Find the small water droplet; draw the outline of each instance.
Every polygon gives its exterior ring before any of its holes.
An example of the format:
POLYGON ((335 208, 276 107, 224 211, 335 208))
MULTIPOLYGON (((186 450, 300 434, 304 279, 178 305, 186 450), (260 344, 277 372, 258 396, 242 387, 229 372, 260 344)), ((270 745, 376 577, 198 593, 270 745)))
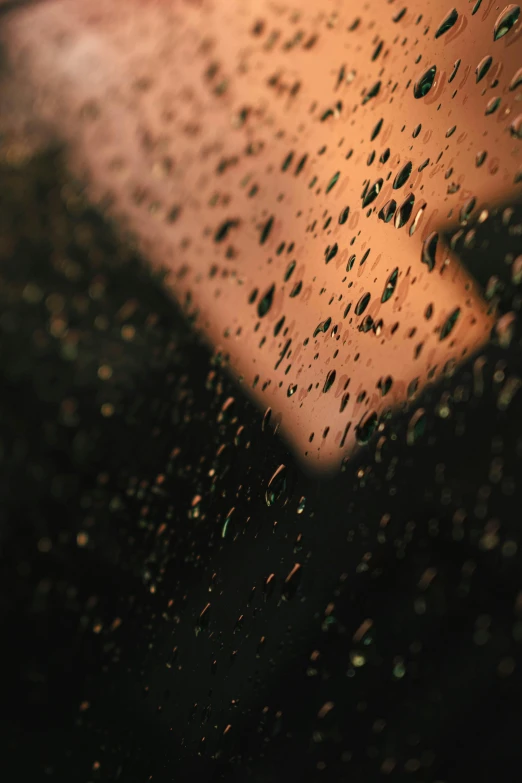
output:
POLYGON ((389 276, 387 281, 382 295, 381 302, 384 303, 388 301, 392 296, 396 288, 398 278, 399 270, 397 266, 389 276))
POLYGON ((422 251, 422 255, 421 259, 423 263, 427 265, 430 272, 434 269, 436 261, 436 253, 439 237, 437 232, 431 232, 424 241, 422 251))
POLYGON ((342 225, 342 224, 346 223, 347 220, 349 216, 349 205, 342 210, 342 211, 339 216, 338 222, 342 225))
POLYGON ((412 171, 412 163, 408 161, 401 169, 396 176, 393 183, 393 189, 399 189, 405 184, 409 177, 412 171))
POLYGON ((382 187, 384 179, 380 178, 369 188, 363 199, 362 206, 364 208, 370 205, 377 197, 382 187))
POLYGON ((456 307, 448 317, 443 325, 440 333, 439 340, 441 341, 445 339, 450 335, 454 328, 459 318, 461 312, 460 307, 456 307))
POLYGON ((410 219, 414 204, 415 198, 413 194, 409 194, 403 202, 396 213, 395 218, 394 224, 396 228, 400 228, 404 226, 408 221, 410 219))
POLYGON ((390 222, 393 218, 395 214, 397 208, 397 204, 394 199, 390 199, 381 209, 378 214, 379 219, 383 220, 386 223, 390 222))
POLYGON ((483 58, 478 64, 475 72, 476 74, 476 83, 480 82, 485 76, 489 70, 493 61, 492 57, 488 55, 483 58))
POLYGON ((259 317, 264 317, 269 311, 272 305, 275 290, 275 286, 273 283, 259 302, 257 308, 259 317))
POLYGON ((288 484, 288 475, 286 466, 281 463, 270 479, 265 494, 265 501, 267 506, 272 506, 276 504, 285 505, 288 499, 286 495, 288 484))
POLYGON ((334 370, 330 370, 327 375, 323 388, 323 393, 327 393, 331 388, 333 384, 335 381, 336 375, 336 371, 334 370))

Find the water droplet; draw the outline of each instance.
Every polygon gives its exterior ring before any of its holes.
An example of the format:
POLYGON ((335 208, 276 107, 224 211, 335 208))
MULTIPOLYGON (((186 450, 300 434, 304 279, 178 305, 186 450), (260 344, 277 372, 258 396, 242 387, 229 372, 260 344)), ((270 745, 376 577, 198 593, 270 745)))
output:
POLYGON ((274 220, 274 216, 271 216, 267 221, 261 232, 260 240, 260 244, 263 245, 267 240, 269 236, 273 226, 274 220))
POLYGON ((432 66, 418 79, 413 88, 414 96, 417 99, 425 97, 432 87, 435 79, 437 69, 436 66, 432 66))
POLYGON ((513 91, 522 84, 522 67, 517 70, 517 71, 513 77, 509 85, 509 91, 513 91))
POLYGON ((327 249, 325 257, 325 263, 327 264, 337 255, 338 249, 338 244, 336 243, 330 248, 329 246, 327 249))
POLYGON ((494 26, 494 42, 505 36, 510 31, 517 21, 520 15, 520 6, 514 5, 512 4, 504 9, 497 19, 494 26))
POLYGON ((294 395, 297 390, 298 387, 297 384, 291 384, 288 388, 287 393, 287 397, 290 397, 294 395))
POLYGON ((362 206, 364 208, 370 205, 377 197, 382 187, 384 179, 380 178, 369 188, 366 194, 363 199, 362 206))
POLYGON ((492 114, 496 111, 499 106, 501 102, 501 98, 499 97, 494 97, 488 102, 486 107, 485 114, 487 116, 492 114))
POLYGON ((270 479, 265 494, 265 501, 267 506, 272 506, 277 503, 283 505, 285 505, 288 499, 286 493, 288 486, 288 475, 286 466, 282 463, 274 473, 270 479))
POLYGON ((339 170, 331 179, 326 189, 326 194, 328 194, 333 188, 336 184, 339 179, 340 175, 340 174, 339 170))
POLYGON ((405 184, 409 177, 412 171, 412 162, 407 162, 398 173, 395 178, 393 184, 393 189, 399 189, 405 184))
POLYGON ((374 141, 377 136, 382 128, 383 122, 383 118, 381 118, 377 123, 374 128, 372 132, 370 137, 370 141, 374 141))
POLYGON ((336 375, 336 371, 334 370, 330 370, 327 375, 324 385, 323 389, 323 393, 327 393, 331 388, 333 384, 335 381, 336 375))
POLYGON ((292 260, 288 266, 284 276, 284 282, 287 282, 290 278, 295 269, 296 265, 296 260, 292 260))
POLYGON ((408 424, 406 436, 407 444, 409 445, 413 445, 419 441, 424 434, 426 429, 427 418, 425 410, 421 408, 422 409, 417 410, 411 418, 408 424))
POLYGON ((513 121, 510 125, 510 132, 512 136, 518 139, 522 139, 522 114, 519 114, 513 121))
POLYGON ((290 294, 289 293, 290 298, 294 298, 298 296, 302 289, 302 281, 297 281, 299 282, 295 283, 290 294))
POLYGON ((414 194, 409 194, 403 202, 396 213, 395 218, 394 224, 396 228, 401 228, 407 223, 410 218, 412 212, 415 199, 414 194))
POLYGON ((436 262, 436 253, 439 237, 437 232, 432 232, 424 241, 422 251, 422 255, 421 259, 423 263, 427 265, 430 272, 434 269, 436 262))
POLYGON ((371 297, 370 293, 365 293, 359 300, 355 308, 355 314, 360 315, 364 312, 369 303, 371 297))
POLYGON ((305 508, 306 503, 306 499, 303 495, 303 497, 301 497, 297 507, 297 512, 298 514, 302 514, 305 508))
POLYGON ((258 313, 259 317, 264 317, 269 311, 272 305, 275 290, 275 286, 273 283, 259 302, 257 308, 258 313))
POLYGON ((330 316, 329 318, 321 322, 320 323, 316 328, 313 334, 314 339, 319 333, 326 333, 330 326, 332 320, 330 316))
POLYGON ((476 74, 476 83, 480 82, 485 76, 489 70, 493 61, 492 57, 488 55, 483 58, 478 64, 475 72, 476 74))
POLYGON ((388 394, 393 384, 393 380, 391 376, 387 376, 386 378, 381 378, 378 383, 377 386, 381 392, 381 394, 383 397, 388 394))
POLYGON ((349 205, 342 210, 342 211, 339 216, 338 222, 342 225, 342 224, 346 223, 347 220, 349 216, 349 205))
POLYGON ((378 425, 378 417, 376 412, 370 412, 365 414, 355 429, 357 442, 362 445, 367 444, 377 429, 378 425))
POLYGON ((397 204, 394 199, 390 199, 381 209, 378 214, 379 219, 383 220, 386 223, 390 222, 393 218, 395 214, 397 208, 397 204))
POLYGON ((448 317, 443 325, 440 333, 439 340, 441 341, 445 339, 450 335, 454 328, 456 324, 461 312, 460 307, 456 307, 448 317))
POLYGON ((454 64, 452 72, 449 77, 448 80, 448 84, 450 84, 454 79, 455 78, 458 71, 461 63, 461 59, 458 59, 454 64))
POLYGON ((445 16, 443 20, 439 25, 435 33, 435 39, 437 39, 453 27, 456 22, 458 18, 458 11, 454 8, 445 16))
POLYGON ((395 291, 398 278, 399 270, 397 266, 389 276, 387 281, 382 295, 381 302, 384 303, 388 301, 391 297, 395 291))
POLYGON ((237 227, 239 224, 239 220, 235 219, 230 219, 223 222, 220 227, 216 231, 214 237, 215 243, 220 243, 226 239, 231 229, 237 227))
POLYGON ((285 579, 282 590, 282 598, 287 601, 294 597, 300 584, 302 573, 302 567, 300 563, 295 563, 293 567, 285 579))
POLYGON ((362 105, 365 105, 368 101, 377 96, 380 90, 381 82, 377 81, 370 89, 366 94, 362 101, 362 105))

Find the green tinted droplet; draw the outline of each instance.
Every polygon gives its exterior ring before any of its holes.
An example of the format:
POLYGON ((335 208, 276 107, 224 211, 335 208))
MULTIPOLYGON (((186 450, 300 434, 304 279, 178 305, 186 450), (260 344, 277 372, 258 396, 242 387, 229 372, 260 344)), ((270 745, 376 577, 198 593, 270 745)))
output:
POLYGON ((335 381, 336 375, 336 371, 334 370, 330 370, 332 371, 329 371, 325 380, 324 386, 323 389, 323 393, 327 393, 331 388, 333 384, 335 381))
POLYGON ((340 176, 340 172, 338 171, 331 179, 326 189, 326 194, 327 194, 331 191, 338 181, 340 176))
POLYGON ((394 292, 396 288, 398 278, 399 270, 397 266, 389 276, 387 281, 382 295, 381 302, 384 303, 390 299, 394 292))
POLYGON ((271 216, 266 223, 261 232, 260 241, 261 245, 265 243, 269 236, 273 226, 274 220, 274 216, 271 216))
POLYGON ((479 63, 476 68, 476 83, 480 82, 485 76, 489 70, 493 61, 492 57, 488 55, 483 58, 479 63))
POLYGON ((269 311, 272 305, 276 285, 272 284, 258 304, 258 313, 259 317, 264 317, 269 311))
POLYGON ((361 315, 365 310, 369 303, 371 296, 369 292, 361 297, 357 303, 355 310, 356 315, 361 315))
POLYGON ((510 31, 517 21, 520 15, 520 6, 514 5, 510 5, 505 8, 497 19, 494 26, 494 42, 505 36, 510 31))
POLYGON ((283 160, 282 169, 280 169, 284 172, 288 169, 292 162, 294 154, 293 152, 290 152, 286 157, 284 161, 283 160))
POLYGON ((374 323, 373 319, 370 315, 366 315, 359 327, 359 331, 365 333, 367 333, 373 327, 374 323))
POLYGON ((435 33, 435 38, 436 40, 453 27, 456 22, 458 18, 458 11, 454 8, 445 16, 443 20, 439 25, 435 33))
POLYGON ((355 429, 356 439, 359 444, 364 445, 368 443, 378 427, 378 417, 376 412, 370 412, 363 417, 355 429))
POLYGON ((319 333, 326 333, 330 327, 332 320, 330 316, 329 318, 321 322, 316 328, 313 334, 314 339, 319 333))
POLYGON ((269 480, 265 494, 265 501, 267 506, 272 506, 277 503, 283 505, 286 503, 287 499, 286 494, 288 483, 288 475, 286 466, 282 463, 277 469, 269 480))
POLYGON ((477 168, 481 166, 484 162, 487 156, 487 151, 482 151, 476 154, 476 166, 477 168))
POLYGON ((439 340, 441 341, 445 339, 450 335, 454 328, 456 324, 461 312, 460 307, 457 307, 448 317, 443 325, 440 333, 439 340))
POLYGON ((408 179, 412 171, 412 163, 408 161, 401 169, 396 176, 393 183, 393 188, 398 189, 404 185, 408 179))
POLYGON ((397 208, 397 204, 395 200, 391 199, 382 207, 378 214, 379 219, 383 220, 386 223, 390 222, 393 218, 395 214, 397 208))
POLYGON ((522 83, 522 67, 517 70, 517 71, 513 77, 509 85, 509 91, 513 91, 519 87, 522 83))
POLYGON ((356 259, 356 255, 352 254, 348 260, 347 264, 346 269, 347 272, 351 271, 354 265, 356 259))
POLYGON ((369 206, 377 197, 382 187, 384 179, 380 178, 369 188, 364 197, 362 204, 363 208, 369 206))
POLYGON ((347 220, 349 216, 349 205, 342 210, 342 211, 339 216, 338 222, 342 225, 342 224, 346 223, 347 220))
POLYGON ((379 81, 374 84, 366 94, 362 101, 362 105, 365 105, 368 101, 377 96, 380 90, 381 82, 379 81))
POLYGON ((342 397, 340 408, 340 412, 344 411, 349 401, 350 397, 350 396, 349 392, 345 392, 342 397))
POLYGON ((298 387, 297 384, 293 384, 288 387, 287 393, 287 397, 290 397, 294 395, 297 390, 298 387))
POLYGON ((435 79, 437 69, 436 66, 432 66, 415 82, 413 90, 415 99, 419 99, 426 96, 432 87, 435 79))
POLYGON ((284 282, 287 282, 290 278, 295 269, 296 265, 296 261, 294 260, 292 261, 291 261, 286 270, 284 277, 284 282))
POLYGON ((396 213, 395 218, 395 222, 394 224, 396 228, 400 228, 404 226, 410 218, 412 212, 415 199, 414 194, 409 194, 403 202, 396 213))
POLYGON ((338 249, 338 245, 336 242, 332 247, 328 247, 326 252, 325 255, 325 263, 327 264, 337 255, 338 249))
POLYGON ((299 282, 295 283, 290 294, 289 293, 290 298, 294 298, 298 296, 302 289, 302 281, 297 281, 299 282))
POLYGON ((461 224, 466 224, 469 220, 472 212, 476 205, 476 197, 471 197, 463 206, 461 209, 459 218, 461 224))

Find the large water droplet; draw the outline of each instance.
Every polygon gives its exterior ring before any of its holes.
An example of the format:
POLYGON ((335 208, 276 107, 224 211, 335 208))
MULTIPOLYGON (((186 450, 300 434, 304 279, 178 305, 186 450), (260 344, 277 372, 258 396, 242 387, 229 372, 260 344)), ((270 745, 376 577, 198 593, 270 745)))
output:
POLYGON ((413 90, 415 99, 419 99, 427 95, 433 85, 435 78, 437 69, 436 66, 432 66, 415 82, 413 90))
POLYGON ((386 223, 390 222, 393 218, 395 214, 397 208, 397 204, 395 200, 391 199, 382 207, 378 214, 379 219, 383 220, 386 223))
POLYGON ((399 208, 395 216, 395 220, 394 224, 396 228, 401 228, 407 223, 411 216, 415 199, 414 194, 409 194, 403 202, 399 208))
POLYGON ((445 17, 440 24, 435 33, 435 39, 437 39, 453 27, 456 22, 458 18, 458 13, 454 7, 445 17))
POLYGON ((383 184, 383 180, 384 179, 380 178, 369 188, 364 197, 362 204, 363 208, 369 206, 378 196, 383 184))
POLYGON ((497 41, 508 33, 516 23, 520 15, 520 6, 512 4, 504 9, 497 19, 494 26, 494 40, 497 41))
POLYGON ((393 188, 398 189, 404 185, 408 179, 412 171, 412 165, 411 161, 403 166, 396 176, 393 183, 393 188))

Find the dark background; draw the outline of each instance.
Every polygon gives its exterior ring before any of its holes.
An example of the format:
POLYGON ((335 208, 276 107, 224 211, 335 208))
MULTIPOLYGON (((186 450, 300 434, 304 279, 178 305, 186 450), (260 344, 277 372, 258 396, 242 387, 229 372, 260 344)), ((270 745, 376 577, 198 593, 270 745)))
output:
POLYGON ((3 634, 1 757, 7 780, 142 781, 407 781, 516 780, 521 761, 522 623, 520 504, 521 412, 520 295, 511 274, 522 232, 521 209, 497 210, 482 225, 466 225, 456 244, 463 260, 501 310, 515 314, 511 339, 500 345, 496 335, 478 362, 471 361, 405 408, 335 479, 318 481, 302 475, 267 419, 250 405, 162 290, 161 283, 131 251, 120 246, 110 228, 65 177, 59 155, 52 154, 24 166, 0 168, 0 603, 3 634), (286 465, 269 507, 265 498, 270 479, 280 464, 286 465), (426 412, 414 434, 409 421, 420 403, 426 412), (296 561, 302 565, 297 578, 285 581, 296 561), (355 633, 365 620, 372 620, 361 639, 355 633))

